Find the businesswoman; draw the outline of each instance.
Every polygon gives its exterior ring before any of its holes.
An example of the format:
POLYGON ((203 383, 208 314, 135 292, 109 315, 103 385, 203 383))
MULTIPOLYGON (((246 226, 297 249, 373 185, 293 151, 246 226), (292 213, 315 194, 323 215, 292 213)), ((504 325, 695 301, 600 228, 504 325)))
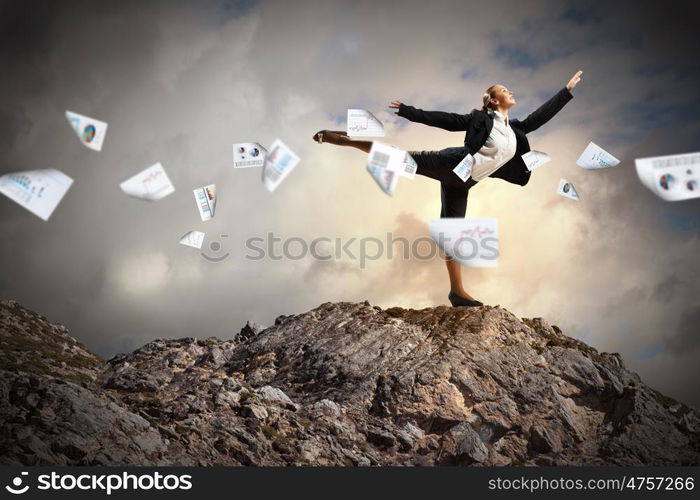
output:
MULTIPOLYGON (((439 111, 424 111, 395 100, 390 103, 389 107, 397 110, 396 114, 411 121, 452 131, 466 131, 464 146, 449 148, 438 151, 408 151, 417 163, 417 173, 439 181, 441 185, 441 218, 465 217, 468 192, 475 185, 487 177, 494 177, 523 186, 528 183, 531 174, 521 157, 530 150, 526 135, 544 125, 573 97, 571 91, 581 79, 582 71, 578 71, 560 91, 523 120, 509 119, 509 111, 516 103, 513 92, 499 84, 489 87, 482 96, 483 106, 465 115, 439 111), (466 183, 452 170, 470 153, 474 159, 471 176, 466 183)), ((459 263, 448 256, 446 262, 450 283, 450 290, 448 298, 453 306, 479 306, 483 304, 466 292, 463 286, 459 263)), ((316 142, 355 147, 369 154, 373 141, 351 139, 344 132, 322 130, 313 136, 316 142)))

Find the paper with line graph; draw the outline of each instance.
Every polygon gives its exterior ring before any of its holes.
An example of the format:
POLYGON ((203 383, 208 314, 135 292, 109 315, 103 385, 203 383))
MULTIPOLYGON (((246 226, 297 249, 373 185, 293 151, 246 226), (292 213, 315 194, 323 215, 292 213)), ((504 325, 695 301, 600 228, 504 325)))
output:
POLYGON ((361 109, 348 109, 347 114, 347 135, 353 137, 384 137, 385 135, 383 124, 371 112, 361 109))
POLYGON ((198 188, 193 190, 195 199, 200 215, 202 221, 207 221, 213 218, 214 216, 216 204, 216 188, 215 184, 210 184, 210 185, 198 188))
POLYGON ((469 219, 461 218, 447 218, 433 219, 429 221, 429 232, 431 237, 444 252, 462 265, 469 267, 498 267, 500 252, 498 219, 492 218, 469 219))
POLYGON ((45 221, 49 218, 73 182, 73 179, 58 170, 52 169, 42 169, 44 170, 24 171, 5 174, 0 179, 0 192, 26 209, 45 221))
POLYGON ((150 201, 157 201, 167 196, 175 191, 175 189, 161 164, 157 163, 121 183, 120 186, 123 192, 130 196, 150 201))
POLYGON ((263 181, 266 188, 271 192, 275 191, 282 182, 300 161, 299 157, 286 146, 280 139, 276 139, 273 143, 265 157, 265 162, 263 168, 263 181))
POLYGON ((522 155, 522 158, 528 170, 531 171, 551 161, 551 157, 546 153, 539 151, 532 150, 522 155))

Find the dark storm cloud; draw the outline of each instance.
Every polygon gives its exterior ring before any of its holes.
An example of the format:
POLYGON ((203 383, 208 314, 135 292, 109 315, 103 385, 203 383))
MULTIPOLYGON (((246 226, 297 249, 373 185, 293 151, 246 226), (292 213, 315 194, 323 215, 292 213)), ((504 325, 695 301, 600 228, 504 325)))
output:
POLYGON ((687 279, 681 279, 675 274, 670 276, 656 284, 652 292, 652 298, 666 303, 672 302, 677 298, 679 294, 684 294, 686 298, 690 298, 693 288, 687 279))
POLYGON ((679 319, 678 324, 673 335, 667 341, 668 346, 671 351, 675 353, 684 353, 688 351, 696 352, 700 346, 700 304, 696 304, 683 311, 679 319))
POLYGON ((47 84, 46 78, 39 78, 41 72, 40 67, 46 66, 46 48, 50 39, 51 19, 55 13, 57 3, 47 4, 45 9, 40 9, 36 12, 27 9, 25 3, 6 1, 0 4, 0 63, 3 69, 0 80, 0 148, 6 161, 15 137, 26 135, 31 128, 32 123, 22 105, 23 99, 42 90, 47 84))

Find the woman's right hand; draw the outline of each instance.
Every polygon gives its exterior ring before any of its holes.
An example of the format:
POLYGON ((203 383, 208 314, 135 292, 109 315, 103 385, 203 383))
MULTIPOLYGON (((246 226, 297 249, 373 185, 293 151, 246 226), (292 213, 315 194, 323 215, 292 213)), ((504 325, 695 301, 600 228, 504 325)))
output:
MULTIPOLYGON (((390 103, 389 108, 396 109, 398 110, 403 103, 397 100, 395 100, 390 103)), ((394 113, 398 115, 398 111, 394 113)))

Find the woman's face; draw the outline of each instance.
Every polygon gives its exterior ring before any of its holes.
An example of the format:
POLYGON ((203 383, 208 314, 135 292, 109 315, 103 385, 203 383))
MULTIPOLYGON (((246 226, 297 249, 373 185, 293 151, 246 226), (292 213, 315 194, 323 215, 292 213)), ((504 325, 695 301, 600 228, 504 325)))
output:
POLYGON ((506 110, 510 108, 516 104, 516 101, 514 97, 513 92, 509 90, 504 86, 499 84, 495 86, 491 93, 492 96, 491 101, 496 108, 506 109, 506 110))

